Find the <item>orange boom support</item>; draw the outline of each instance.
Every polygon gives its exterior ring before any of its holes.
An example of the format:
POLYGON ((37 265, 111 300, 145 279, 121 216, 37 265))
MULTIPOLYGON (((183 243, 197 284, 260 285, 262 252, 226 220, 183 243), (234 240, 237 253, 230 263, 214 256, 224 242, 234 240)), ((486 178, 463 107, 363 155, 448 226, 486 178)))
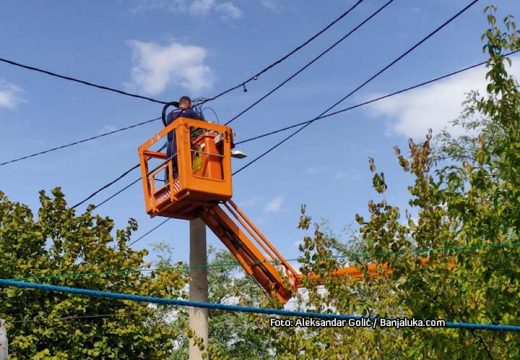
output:
MULTIPOLYGON (((255 279, 266 292, 283 303, 287 302, 300 285, 302 276, 292 267, 231 199, 232 194, 231 150, 233 142, 233 133, 231 127, 185 118, 178 118, 146 142, 139 147, 139 154, 146 211, 151 217, 158 216, 183 219, 192 219, 200 217, 231 252, 247 273, 255 279), (164 147, 154 150, 160 141, 163 145, 168 135, 172 139, 169 143, 170 148, 165 152, 164 147)), ((337 269, 333 274, 339 276, 349 275, 358 280, 363 276, 357 268, 337 269)), ((376 275, 376 265, 368 265, 368 272, 376 275)))

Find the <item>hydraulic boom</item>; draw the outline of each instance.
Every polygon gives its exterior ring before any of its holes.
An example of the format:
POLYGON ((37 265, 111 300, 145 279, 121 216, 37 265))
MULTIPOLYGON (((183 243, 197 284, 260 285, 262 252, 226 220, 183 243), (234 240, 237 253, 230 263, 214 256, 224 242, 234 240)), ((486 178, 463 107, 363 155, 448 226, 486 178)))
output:
MULTIPOLYGON (((302 277, 285 259, 231 199, 232 193, 231 164, 231 149, 233 145, 233 134, 230 127, 186 118, 178 118, 145 143, 139 147, 139 152, 146 208, 149 215, 185 219, 201 218, 230 251, 248 274, 253 277, 266 292, 283 303, 287 302, 298 288, 302 286, 302 277), (161 139, 165 139, 169 133, 172 140, 166 145, 176 147, 166 152, 161 149, 153 150, 161 139), (159 162, 153 167, 151 162, 159 162)), ((341 276, 349 275, 359 280, 363 275, 354 266, 336 270, 332 275, 341 276)), ((368 271, 376 275, 376 265, 368 265, 368 271)))

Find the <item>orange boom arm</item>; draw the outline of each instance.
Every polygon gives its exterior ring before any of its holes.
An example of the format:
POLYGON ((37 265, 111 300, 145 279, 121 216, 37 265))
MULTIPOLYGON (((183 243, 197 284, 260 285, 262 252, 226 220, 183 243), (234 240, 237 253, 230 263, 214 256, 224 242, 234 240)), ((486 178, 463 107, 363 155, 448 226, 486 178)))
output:
MULTIPOLYGON (((139 154, 146 211, 151 217, 158 216, 183 219, 192 219, 200 217, 231 252, 249 276, 253 277, 266 292, 283 303, 287 302, 298 288, 302 286, 302 275, 294 269, 231 199, 232 195, 231 151, 233 140, 233 134, 230 127, 186 118, 178 118, 146 142, 139 147, 139 154), (170 156, 160 150, 153 150, 159 142, 163 143, 168 134, 172 134, 176 147, 170 156)), ((349 276, 359 280, 363 275, 357 268, 349 267, 334 271, 333 276, 349 276)), ((376 277, 376 265, 368 265, 368 272, 376 277)), ((316 275, 309 274, 311 278, 319 279, 316 275)), ((391 274, 391 269, 386 270, 391 274)))

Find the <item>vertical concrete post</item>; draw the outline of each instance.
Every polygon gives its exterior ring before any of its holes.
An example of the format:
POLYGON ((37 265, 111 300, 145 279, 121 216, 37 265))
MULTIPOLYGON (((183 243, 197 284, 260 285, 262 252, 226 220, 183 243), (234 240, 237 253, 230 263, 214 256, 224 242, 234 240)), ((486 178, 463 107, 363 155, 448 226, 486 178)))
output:
POLYGON ((5 321, 2 319, 0 319, 0 360, 7 360, 8 356, 8 343, 7 334, 5 326, 5 321))
MULTIPOLYGON (((189 299, 195 301, 208 302, 208 293, 207 264, 206 231, 206 224, 199 218, 190 221, 190 273, 191 281, 189 287, 189 299)), ((207 352, 208 342, 208 310, 199 308, 189 308, 189 326, 196 336, 198 338, 202 339, 204 346, 204 351, 201 351, 199 347, 190 338, 189 353, 189 360, 198 360, 202 359, 202 354, 207 352)))

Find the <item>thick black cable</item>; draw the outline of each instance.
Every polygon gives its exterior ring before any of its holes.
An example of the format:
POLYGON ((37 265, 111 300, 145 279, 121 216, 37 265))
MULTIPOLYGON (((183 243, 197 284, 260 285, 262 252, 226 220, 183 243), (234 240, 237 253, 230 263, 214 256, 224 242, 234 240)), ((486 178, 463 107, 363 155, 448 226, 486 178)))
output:
MULTIPOLYGON (((393 1, 395 0, 390 0, 382 7, 344 36, 334 44, 327 49, 305 66, 299 70, 288 79, 281 84, 276 88, 259 100, 254 104, 231 120, 226 123, 226 125, 228 124, 239 116, 244 113, 264 99, 297 75, 304 70, 313 63, 344 40, 358 29, 393 1)), ((122 178, 128 174, 129 170, 115 180, 108 184, 104 186, 77 204, 72 208, 74 208, 80 205, 98 193, 122 178)), ((130 184, 96 206, 100 206, 111 199, 127 189, 140 180, 136 179, 135 181, 130 184)), ((345 15, 347 14, 360 4, 363 0, 356 3, 347 11, 345 15)), ((166 103, 163 109, 162 117, 164 122, 165 113, 166 109, 171 103, 166 103)))
POLYGON ((0 166, 2 166, 24 160, 55 151, 59 150, 73 146, 90 141, 110 135, 127 130, 137 127, 142 126, 160 119, 160 117, 155 118, 141 122, 125 127, 121 128, 98 135, 73 142, 56 147, 51 148, 35 153, 24 156, 0 163, 0 166))
POLYGON ((170 220, 172 219, 170 218, 168 218, 163 221, 148 231, 135 240, 130 243, 129 246, 131 246, 133 245, 151 233, 161 226, 163 225, 170 220))
POLYGON ((74 209, 81 205, 96 195, 100 192, 104 190, 120 180, 136 169, 139 168, 140 164, 135 164, 137 165, 133 166, 115 179, 100 188, 88 196, 84 199, 73 206, 72 205, 72 209, 74 209))
MULTIPOLYGON (((360 103, 337 111, 320 117, 315 120, 319 120, 360 107, 418 88, 458 74, 486 64, 487 60, 482 62, 469 66, 447 74, 431 79, 395 92, 360 103)), ((127 130, 137 127, 142 126, 160 119, 160 117, 144 121, 95 136, 87 138, 67 144, 52 148, 46 150, 21 157, 0 163, 1 166, 27 159, 76 145, 127 130)), ((303 125, 312 121, 311 119, 269 132, 246 139, 235 143, 235 145, 238 145, 259 139, 303 125)), ((519 52, 520 50, 517 50, 503 55, 505 56, 509 56, 519 52)), ((211 108, 207 108, 213 111, 211 108)))
POLYGON ((99 89, 104 90, 110 91, 116 93, 136 98, 147 100, 155 103, 166 104, 166 102, 164 101, 137 94, 135 94, 102 85, 83 80, 73 77, 63 75, 43 69, 23 64, 7 59, 0 57, 0 61, 6 63, 29 70, 34 71, 58 78, 71 81, 99 89))
MULTIPOLYGON (((236 89, 244 86, 251 81, 256 80, 263 74, 284 61, 310 43, 350 13, 356 7, 365 0, 358 0, 355 4, 331 22, 325 27, 294 49, 276 61, 267 66, 245 81, 222 92, 210 98, 195 103, 196 107, 197 106, 216 99, 236 89)), ((70 80, 108 90, 117 92, 121 94, 142 98, 167 105, 169 102, 159 101, 138 95, 127 93, 119 90, 106 87, 70 77, 62 75, 38 68, 18 63, 8 59, 0 58, 1 61, 24 68, 60 78, 70 80)), ((60 146, 0 163, 1 166, 27 159, 72 146, 135 127, 157 120, 158 119, 154 119, 137 124, 112 131, 101 135, 88 138, 60 146)))
MULTIPOLYGON (((301 128, 297 130, 257 157, 233 173, 233 175, 237 174, 257 161, 297 134, 311 124, 321 118, 326 117, 325 114, 342 102, 351 96, 391 67, 418 47, 462 14, 480 0, 474 0, 446 21, 406 51, 401 55, 356 88, 328 108, 316 117, 304 123, 301 128)), ((450 74, 438 78, 437 80, 441 79, 483 64, 481 63, 458 71, 450 75, 450 74)), ((133 183, 118 192, 118 194, 125 190, 135 183, 139 181, 137 178, 133 183)), ((335 113, 336 114, 347 110, 346 108, 335 113)), ((435 81, 434 80, 430 80, 422 85, 435 81)), ((416 88, 420 86, 419 84, 412 87, 412 88, 416 88)), ((397 92, 399 93, 403 92, 407 89, 397 92)), ((380 98, 390 97, 389 95, 380 98)), ((332 117, 332 114, 327 115, 332 117)))
POLYGON ((232 174, 234 175, 239 173, 251 165, 265 156, 309 126, 314 122, 345 100, 350 97, 369 83, 417 48, 450 23, 461 15, 480 0, 473 0, 461 10, 451 17, 446 21, 398 57, 369 78, 360 85, 343 97, 317 116, 282 140, 258 156, 236 171, 232 174))
MULTIPOLYGON (((288 78, 283 81, 267 93, 247 107, 224 124, 228 125, 239 117, 241 116, 257 105, 275 92, 310 66, 342 42, 359 29, 395 0, 389 0, 382 6, 377 10, 342 37, 314 58, 309 62, 294 73, 288 78)), ((360 3, 356 3, 354 7, 358 5, 360 3)))
POLYGON ((346 16, 356 7, 365 0, 359 0, 351 7, 330 23, 325 27, 301 44, 282 57, 266 67, 261 70, 257 73, 246 80, 236 85, 229 88, 210 98, 205 99, 197 104, 203 104, 207 102, 212 101, 230 92, 240 88, 244 88, 248 83, 252 81, 256 81, 259 77, 277 65, 281 63, 294 54, 310 43, 326 31, 337 23, 346 16))
MULTIPOLYGON (((472 65, 438 77, 416 84, 400 90, 359 103, 336 111, 328 114, 317 117, 317 118, 301 122, 282 128, 234 143, 237 145, 256 140, 300 126, 304 125, 349 111, 361 107, 410 91, 430 84, 450 77, 472 69, 486 64, 487 60, 482 62, 472 65)), ((506 54, 503 56, 508 56, 520 52, 520 49, 506 54)), ((132 184, 136 183, 139 179, 136 179, 132 184)), ((117 194, 121 193, 120 190, 117 194)))
MULTIPOLYGON (((311 122, 320 120, 364 106, 382 100, 407 92, 430 84, 450 77, 475 68, 486 64, 487 60, 482 62, 472 65, 438 77, 425 81, 403 89, 359 103, 319 117, 318 118, 296 123, 292 125, 249 138, 241 141, 235 142, 235 145, 239 145, 245 143, 256 140, 288 130, 311 122)), ((503 56, 508 56, 520 52, 520 49, 506 54, 503 56)))
MULTIPOLYGON (((358 0, 356 4, 343 13, 326 26, 303 43, 291 51, 246 80, 210 98, 205 99, 196 103, 199 105, 216 99, 232 91, 243 87, 250 82, 258 79, 258 77, 284 61, 310 43, 326 31, 337 23, 347 15, 364 0, 358 0)), ((132 97, 147 100, 156 103, 165 104, 168 102, 137 94, 130 93, 125 91, 94 83, 73 77, 60 74, 40 68, 20 63, 15 61, 0 57, 0 61, 12 65, 29 70, 34 71, 65 80, 71 81, 103 90, 105 90, 132 97)))
MULTIPOLYGON (((138 182, 141 180, 141 177, 139 177, 115 193, 95 206, 96 209, 118 195, 137 183, 138 182)), ((141 166, 138 163, 137 167, 141 166)), ((135 168, 136 167, 132 168, 135 169, 135 168)))

